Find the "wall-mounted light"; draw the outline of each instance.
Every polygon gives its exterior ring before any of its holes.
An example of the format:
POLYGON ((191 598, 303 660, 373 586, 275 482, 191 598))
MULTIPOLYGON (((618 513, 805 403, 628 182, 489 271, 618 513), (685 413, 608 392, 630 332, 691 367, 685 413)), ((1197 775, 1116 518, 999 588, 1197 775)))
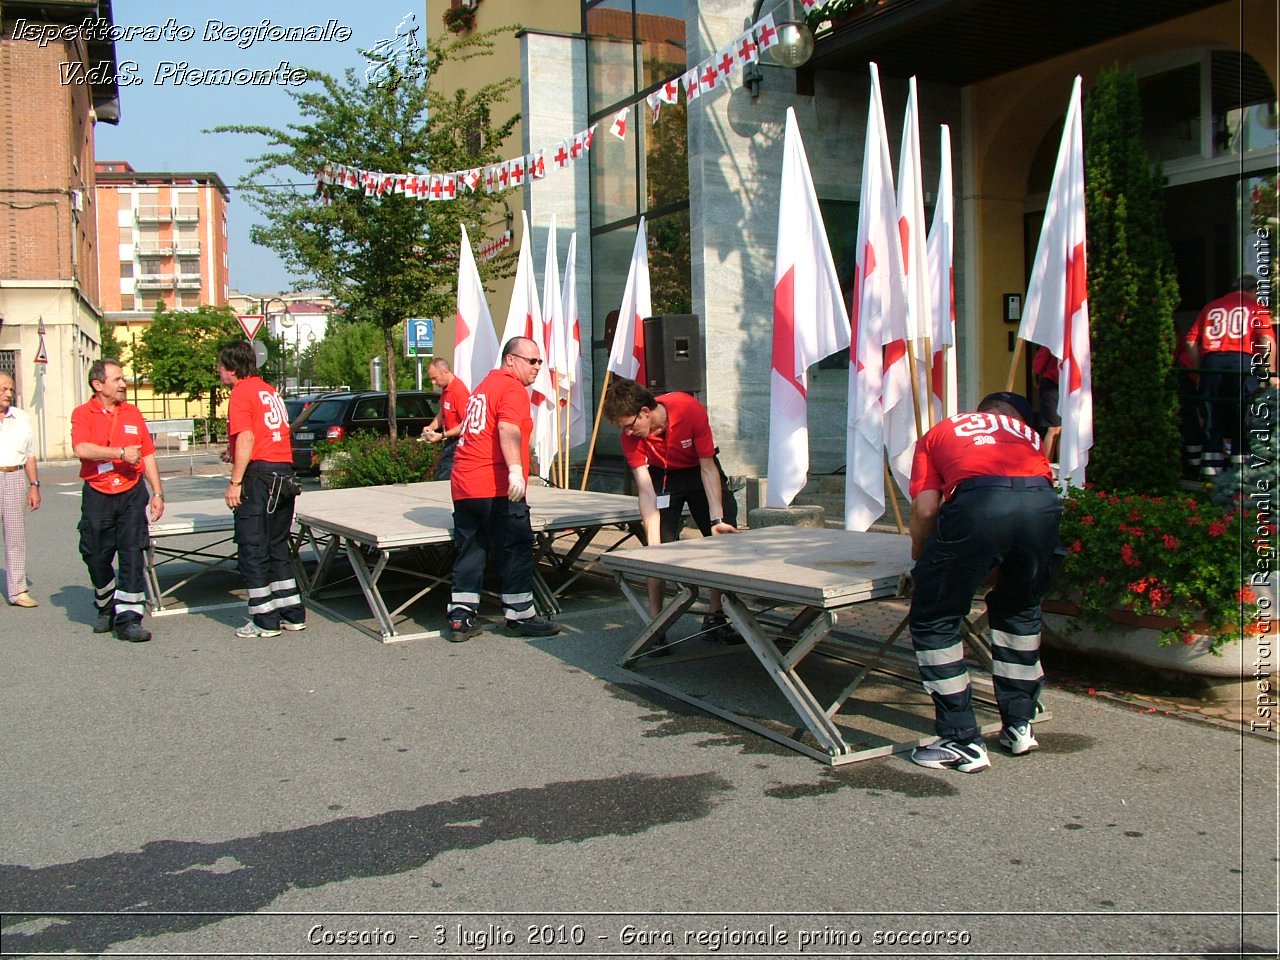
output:
MULTIPOLYGON (((797 69, 809 60, 813 53, 815 44, 814 36, 806 21, 806 14, 799 0, 780 0, 772 10, 777 38, 765 53, 771 63, 789 69, 797 69)), ((743 81, 753 98, 758 96, 763 74, 755 62, 746 64, 743 74, 743 81)), ((759 21, 766 0, 755 0, 752 14, 747 26, 751 26, 759 21)))

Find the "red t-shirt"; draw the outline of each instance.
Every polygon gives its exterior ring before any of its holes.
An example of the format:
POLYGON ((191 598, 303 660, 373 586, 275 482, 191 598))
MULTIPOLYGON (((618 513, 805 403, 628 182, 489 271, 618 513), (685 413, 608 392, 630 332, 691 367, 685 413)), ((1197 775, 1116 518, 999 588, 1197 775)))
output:
POLYGON ((622 450, 627 463, 632 469, 644 466, 657 466, 669 471, 699 466, 700 459, 709 459, 715 456, 715 441, 710 427, 706 408, 688 393, 674 392, 656 397, 657 402, 665 408, 669 420, 662 434, 639 439, 624 432, 621 438, 622 450))
POLYGON ((258 376, 251 376, 238 381, 231 390, 228 411, 228 433, 233 443, 238 434, 248 430, 255 438, 250 460, 277 463, 293 463, 287 408, 275 389, 258 376))
POLYGON ((471 395, 467 404, 462 431, 459 437, 451 479, 451 493, 454 500, 490 498, 506 496, 508 488, 508 470, 500 445, 498 426, 500 421, 517 425, 520 429, 521 462, 526 482, 529 474, 530 442, 532 427, 529 391, 516 376, 505 369, 490 371, 471 395))
POLYGON ((1211 302, 1202 310, 1185 337, 1185 343, 1199 347, 1202 354, 1225 352, 1251 353, 1275 346, 1270 313, 1252 296, 1237 290, 1211 302))
POLYGON ((1019 419, 994 413, 962 413, 943 420, 928 431, 916 446, 911 473, 910 494, 913 499, 925 490, 936 490, 948 495, 961 480, 979 476, 1042 477, 1052 480, 1052 473, 1038 433, 1019 419))
POLYGON ((449 384, 443 389, 441 397, 440 420, 440 427, 442 432, 452 429, 460 424, 465 413, 470 394, 462 380, 455 376, 449 384))
POLYGON ((1034 356, 1032 367, 1033 374, 1036 378, 1046 380, 1056 384, 1059 380, 1059 370, 1058 361, 1048 347, 1041 346, 1034 356))
MULTIPOLYGON (((140 445, 143 457, 154 453, 155 446, 141 412, 127 401, 118 403, 108 411, 96 396, 73 410, 71 419, 73 447, 84 442, 114 448, 140 445)), ((122 460, 82 460, 79 475, 98 491, 109 494, 123 493, 135 487, 144 473, 142 464, 132 465, 122 460)))

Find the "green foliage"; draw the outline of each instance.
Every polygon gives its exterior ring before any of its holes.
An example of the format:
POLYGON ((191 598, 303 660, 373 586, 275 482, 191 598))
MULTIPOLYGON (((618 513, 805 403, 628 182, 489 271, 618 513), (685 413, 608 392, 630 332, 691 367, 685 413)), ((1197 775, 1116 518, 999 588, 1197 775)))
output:
MULTIPOLYGON (((473 238, 483 235, 483 225, 497 219, 505 195, 481 191, 450 202, 424 202, 398 195, 366 198, 362 191, 333 187, 324 198, 285 185, 314 177, 328 162, 369 170, 421 174, 483 167, 505 158, 500 153, 519 116, 493 121, 490 110, 519 85, 515 77, 453 93, 430 85, 427 76, 445 61, 463 61, 491 54, 499 30, 429 42, 425 52, 410 47, 407 63, 366 52, 369 59, 385 61, 386 74, 367 84, 351 69, 341 81, 315 70, 301 92, 291 92, 304 120, 285 129, 259 125, 219 127, 217 131, 265 136, 269 145, 237 188, 269 224, 251 231, 254 242, 278 252, 292 272, 331 294, 347 321, 373 323, 382 333, 385 368, 393 370, 400 324, 408 317, 453 317, 460 227, 464 223, 473 238)), ((513 254, 479 265, 483 279, 510 275, 515 267, 513 254)), ((397 380, 388 376, 388 391, 394 395, 397 380)))
POLYGON ((1162 632, 1161 643, 1193 642, 1195 633, 1211 635, 1213 652, 1240 633, 1241 625, 1257 613, 1253 591, 1244 586, 1241 547, 1253 517, 1235 506, 1227 509, 1186 496, 1115 495, 1089 488, 1071 490, 1066 500, 1060 534, 1068 555, 1052 586, 1051 595, 1079 605, 1081 620, 1094 626, 1107 627, 1109 611, 1120 610, 1171 617, 1178 624, 1162 632))
POLYGON ((1280 461, 1280 390, 1268 386, 1253 395, 1248 402, 1245 412, 1245 428, 1250 437, 1249 456, 1244 463, 1233 466, 1213 477, 1211 487, 1211 499, 1221 506, 1228 507, 1242 497, 1253 510, 1268 512, 1272 525, 1280 514, 1280 483, 1277 479, 1280 461))
POLYGON ((1104 72, 1085 102, 1085 163, 1089 308, 1092 348, 1094 443, 1090 458, 1090 478, 1100 489, 1167 493, 1177 489, 1179 456, 1176 389, 1172 359, 1175 343, 1173 313, 1178 301, 1177 282, 1164 223, 1161 172, 1150 163, 1141 141, 1142 122, 1136 75, 1131 71, 1104 72))
MULTIPOLYGON (((373 357, 383 352, 382 332, 372 322, 332 325, 325 339, 315 344, 311 359, 311 376, 315 382, 334 385, 349 385, 352 391, 370 390, 369 362, 373 357)), ((411 382, 414 372, 413 362, 396 351, 397 382, 411 382)))
POLYGON ((116 339, 114 327, 110 322, 103 319, 99 319, 99 338, 101 359, 119 362, 123 359, 124 344, 116 339))
POLYGON ((150 382, 157 392, 185 394, 192 402, 207 397, 210 420, 214 418, 222 386, 217 370, 217 351, 224 342, 244 336, 231 308, 204 305, 192 310, 166 311, 158 309, 138 340, 133 359, 136 375, 150 382))
POLYGON ((317 443, 314 455, 322 461, 327 458, 331 460, 330 467, 326 472, 326 483, 332 488, 344 488, 418 482, 431 479, 439 449, 437 445, 411 440, 396 440, 373 433, 360 432, 352 434, 341 441, 317 443))

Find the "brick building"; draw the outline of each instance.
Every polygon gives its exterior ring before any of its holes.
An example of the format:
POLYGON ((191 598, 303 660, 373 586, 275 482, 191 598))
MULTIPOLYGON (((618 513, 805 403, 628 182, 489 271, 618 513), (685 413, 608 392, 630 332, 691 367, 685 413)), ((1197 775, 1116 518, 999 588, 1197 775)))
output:
POLYGON ((17 404, 32 413, 41 458, 70 457, 70 412, 88 396, 87 369, 99 353, 100 292, 94 194, 94 123, 119 121, 114 43, 87 38, 79 28, 86 18, 111 23, 110 0, 83 0, 52 3, 6 2, 0 11, 0 370, 14 374, 18 389, 17 404), (43 337, 48 364, 35 364, 43 337))

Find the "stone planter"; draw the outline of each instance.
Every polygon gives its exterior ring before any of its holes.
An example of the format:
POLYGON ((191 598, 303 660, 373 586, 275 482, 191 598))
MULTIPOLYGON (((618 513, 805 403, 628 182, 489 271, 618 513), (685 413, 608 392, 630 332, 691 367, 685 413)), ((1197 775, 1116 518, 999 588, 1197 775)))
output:
POLYGON ((1080 609, 1073 604, 1059 601, 1044 601, 1044 623, 1048 628, 1043 637, 1043 646, 1113 662, 1206 681, 1235 681, 1254 675, 1254 661, 1257 651, 1251 648, 1254 637, 1237 638, 1226 643, 1217 656, 1210 652, 1211 642, 1209 636, 1197 635, 1193 643, 1162 646, 1159 642, 1161 631, 1175 625, 1172 619, 1117 610, 1111 612, 1112 626, 1101 629, 1077 623, 1074 616, 1080 609))

